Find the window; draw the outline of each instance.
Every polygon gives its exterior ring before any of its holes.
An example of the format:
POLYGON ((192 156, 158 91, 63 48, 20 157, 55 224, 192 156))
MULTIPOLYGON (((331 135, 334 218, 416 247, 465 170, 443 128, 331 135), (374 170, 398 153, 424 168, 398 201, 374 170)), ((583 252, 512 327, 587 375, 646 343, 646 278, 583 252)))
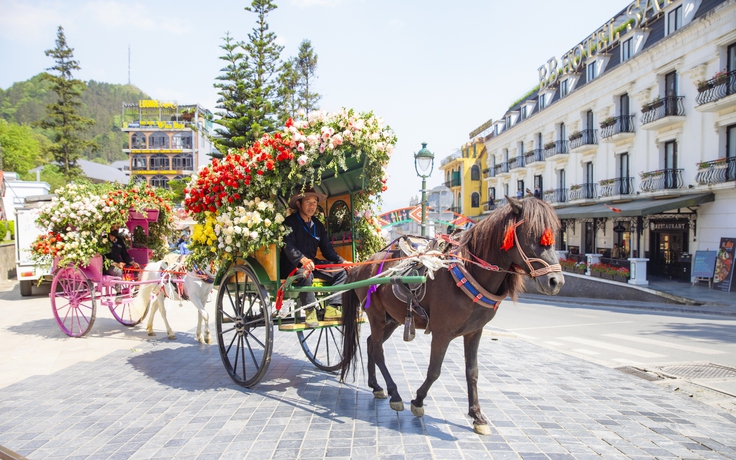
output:
POLYGON ((134 175, 133 177, 133 181, 138 184, 143 184, 147 183, 147 181, 146 176, 140 175, 134 175))
POLYGON ((736 157, 736 125, 731 125, 726 128, 727 133, 726 144, 726 158, 732 158, 736 157))
POLYGON ((588 82, 596 78, 596 61, 592 61, 594 62, 589 63, 586 68, 586 77, 588 82))
POLYGON ((504 196, 508 196, 509 194, 509 184, 507 183, 503 185, 504 189, 504 196))
POLYGON ((566 131, 564 123, 560 123, 559 128, 559 140, 563 140, 564 141, 566 137, 566 131))
POLYGON ((154 187, 158 187, 166 189, 168 189, 168 181, 169 179, 165 176, 161 175, 157 175, 152 177, 150 181, 150 185, 154 187))
POLYGON ((629 153, 622 153, 618 159, 618 168, 617 173, 618 177, 616 178, 615 182, 617 189, 614 193, 621 195, 627 195, 633 193, 630 188, 629 173, 630 175, 629 166, 629 153))
POLYGON ((558 180, 558 187, 559 189, 563 189, 567 186, 565 186, 566 180, 566 176, 565 169, 560 169, 558 172, 557 176, 558 180))
POLYGON ((175 133, 172 139, 172 149, 192 149, 192 133, 175 133))
POLYGON ((586 113, 586 125, 585 129, 590 130, 594 129, 594 120, 593 111, 589 109, 586 113))
POLYGON ((527 116, 527 106, 525 105, 521 107, 520 113, 520 117, 522 120, 526 118, 527 116))
POLYGON ((671 72, 665 75, 665 96, 664 100, 665 104, 665 116, 678 115, 678 106, 677 99, 678 91, 677 76, 676 72, 671 72))
POLYGON ((563 80, 560 84, 560 97, 565 97, 568 93, 568 80, 563 80))
POLYGON ((506 117, 506 128, 510 128, 511 126, 511 117, 510 115, 506 117))
POLYGON ((632 37, 625 40, 621 45, 621 61, 625 61, 631 58, 633 53, 633 37, 632 37))
POLYGON ((544 94, 538 96, 538 105, 540 110, 545 108, 545 99, 544 94))
POLYGON ((191 154, 178 154, 173 157, 172 162, 172 169, 177 170, 193 170, 193 159, 191 154))
POLYGON ((543 149, 543 137, 541 132, 539 133, 537 133, 537 137, 536 144, 537 149, 543 149))
POLYGON ((731 44, 727 49, 727 65, 726 67, 728 72, 736 71, 736 44, 731 44))
POLYGON ((504 149, 503 152, 503 161, 504 163, 508 163, 509 158, 509 154, 508 149, 504 149))
POLYGON ((151 149, 169 148, 169 137, 164 133, 154 133, 149 136, 149 145, 151 149))
POLYGON ((496 197, 496 194, 495 187, 489 187, 488 190, 488 195, 491 199, 495 201, 496 197))
POLYGON ((676 174, 678 161, 677 148, 677 141, 670 141, 665 143, 664 170, 665 168, 665 188, 668 189, 677 188, 677 172, 676 174))
POLYGON ((682 4, 668 13, 667 18, 667 35, 671 34, 677 30, 682 27, 682 4))
POLYGON ((541 175, 535 175, 534 178, 534 193, 538 198, 542 197, 544 192, 543 183, 543 176, 541 175), (539 196, 537 196, 537 191, 539 191, 539 196))
POLYGON ((132 160, 131 158, 132 165, 132 169, 135 170, 146 170, 147 168, 147 159, 145 155, 132 155, 132 160))
POLYGON ((131 148, 134 149, 146 149, 146 138, 145 134, 136 132, 132 134, 131 139, 131 148))
POLYGON ((519 198, 523 198, 524 196, 524 189, 525 191, 524 185, 524 181, 522 180, 518 180, 517 183, 517 193, 516 197, 519 198))
POLYGON ((161 154, 151 155, 150 162, 150 169, 155 170, 166 170, 170 169, 169 164, 170 164, 168 156, 161 154))
POLYGON ((473 165, 471 168, 471 180, 476 180, 474 181, 480 180, 480 167, 477 165, 473 165))
POLYGON ((472 208, 476 208, 480 207, 480 194, 477 192, 473 192, 471 195, 471 206, 472 208))

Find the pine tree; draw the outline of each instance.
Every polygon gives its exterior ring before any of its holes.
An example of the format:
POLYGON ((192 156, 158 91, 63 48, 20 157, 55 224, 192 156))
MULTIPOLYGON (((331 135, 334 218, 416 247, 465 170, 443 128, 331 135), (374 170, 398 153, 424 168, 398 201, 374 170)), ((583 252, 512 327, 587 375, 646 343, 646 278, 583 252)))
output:
POLYGON ((300 45, 299 52, 296 63, 296 68, 299 74, 299 86, 298 97, 299 107, 304 108, 308 113, 314 110, 318 109, 318 102, 322 97, 312 90, 314 80, 316 79, 316 73, 318 58, 311 45, 311 41, 304 39, 300 45))
POLYGON ((296 118, 299 105, 297 98, 297 94, 299 83, 299 74, 296 68, 296 58, 291 58, 283 64, 281 71, 278 78, 278 96, 281 108, 280 112, 279 121, 284 125, 289 118, 296 118))
POLYGON ((247 137, 251 143, 262 137, 262 133, 274 131, 278 125, 279 104, 276 82, 278 72, 280 68, 280 54, 284 47, 276 43, 276 34, 269 31, 269 27, 265 17, 278 7, 271 0, 253 0, 250 7, 244 9, 257 15, 256 27, 248 34, 249 42, 244 45, 248 61, 249 72, 247 78, 249 94, 248 113, 250 124, 250 130, 247 137))
POLYGON ((219 58, 228 64, 221 70, 222 74, 215 78, 220 81, 214 84, 219 96, 216 108, 222 110, 216 113, 219 118, 217 123, 225 128, 216 129, 217 136, 214 141, 220 152, 226 152, 230 148, 243 147, 249 143, 250 124, 248 114, 248 97, 249 93, 247 56, 242 52, 242 43, 235 42, 228 32, 224 38, 224 44, 219 46, 225 51, 225 55, 219 58))
POLYGON ((56 48, 45 51, 46 56, 54 57, 56 65, 46 70, 56 71, 59 75, 44 74, 42 78, 51 82, 51 88, 58 96, 57 102, 47 105, 47 118, 40 123, 41 127, 50 129, 54 132, 53 143, 49 149, 55 161, 59 164, 60 168, 67 180, 71 180, 81 175, 81 168, 76 164, 82 152, 88 149, 97 151, 97 144, 93 141, 83 139, 82 135, 95 123, 94 119, 82 117, 79 112, 82 105, 81 97, 86 87, 85 82, 73 78, 72 70, 80 70, 79 62, 73 59, 73 49, 68 47, 62 26, 58 26, 56 48))

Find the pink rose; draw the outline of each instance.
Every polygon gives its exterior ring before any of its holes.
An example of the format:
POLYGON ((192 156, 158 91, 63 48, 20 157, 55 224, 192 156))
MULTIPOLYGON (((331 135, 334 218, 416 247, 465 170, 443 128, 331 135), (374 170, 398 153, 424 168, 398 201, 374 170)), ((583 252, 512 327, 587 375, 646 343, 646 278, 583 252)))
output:
POLYGON ((297 158, 297 162, 300 166, 304 166, 307 162, 307 156, 305 155, 301 155, 301 156, 297 158))

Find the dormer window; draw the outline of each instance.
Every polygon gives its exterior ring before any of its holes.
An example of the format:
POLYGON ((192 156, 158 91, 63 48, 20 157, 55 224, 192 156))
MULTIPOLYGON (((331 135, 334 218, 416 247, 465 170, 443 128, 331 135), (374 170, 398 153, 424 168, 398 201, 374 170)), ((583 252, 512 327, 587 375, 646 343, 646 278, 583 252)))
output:
POLYGON ((630 37, 622 42, 621 47, 621 61, 625 61, 631 58, 633 54, 633 37, 630 37))
POLYGON ((525 105, 521 107, 520 112, 520 117, 522 120, 527 118, 527 106, 525 105))
POLYGON ((560 83, 560 97, 565 97, 568 93, 568 79, 564 80, 560 83))
POLYGON ((545 96, 544 94, 540 94, 538 97, 538 101, 539 109, 541 110, 545 108, 546 107, 545 102, 545 96))
POLYGON ((589 63, 588 63, 586 67, 586 77, 588 82, 589 82, 596 78, 597 74, 597 61, 593 61, 589 63))
POLYGON ((511 127, 511 117, 510 115, 506 117, 506 125, 507 127, 511 127))
POLYGON ((667 35, 671 34, 682 27, 682 5, 679 5, 667 14, 667 35))

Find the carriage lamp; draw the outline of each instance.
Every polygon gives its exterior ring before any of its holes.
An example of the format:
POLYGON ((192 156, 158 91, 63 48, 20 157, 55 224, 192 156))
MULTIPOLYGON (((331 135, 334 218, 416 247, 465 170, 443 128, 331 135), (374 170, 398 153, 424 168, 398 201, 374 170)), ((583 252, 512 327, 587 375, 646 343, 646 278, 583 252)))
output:
POLYGON ((422 178, 422 190, 421 205, 422 209, 421 220, 421 236, 426 236, 426 214, 427 200, 426 179, 432 174, 434 159, 434 154, 426 148, 427 143, 422 143, 422 148, 414 154, 415 164, 415 169, 418 176, 422 178))

